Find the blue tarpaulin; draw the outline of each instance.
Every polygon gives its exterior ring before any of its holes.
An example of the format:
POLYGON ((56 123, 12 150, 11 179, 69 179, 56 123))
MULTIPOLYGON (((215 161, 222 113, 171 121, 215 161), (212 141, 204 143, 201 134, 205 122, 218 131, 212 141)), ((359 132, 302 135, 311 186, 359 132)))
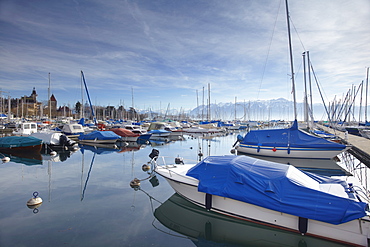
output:
POLYGON ((189 170, 187 175, 199 180, 198 191, 214 195, 230 198, 277 211, 333 224, 339 224, 353 220, 365 216, 367 204, 355 200, 352 193, 347 193, 348 187, 344 181, 301 171, 293 166, 272 162, 257 159, 246 156, 236 156, 229 155, 225 156, 212 156, 208 157, 189 170), (326 192, 322 189, 325 184, 340 191, 343 193, 339 196, 326 192))
POLYGON ((302 131, 297 128, 297 123, 296 120, 294 124, 291 128, 283 129, 274 129, 256 130, 252 130, 248 132, 240 143, 242 144, 262 146, 281 147, 309 148, 331 149, 338 150, 342 150, 346 148, 346 146, 335 142, 329 141, 323 138, 314 136, 302 131))
POLYGON ((87 134, 81 135, 79 136, 79 140, 96 140, 94 139, 101 140, 109 140, 120 139, 121 137, 113 132, 111 131, 94 131, 92 132, 87 134))

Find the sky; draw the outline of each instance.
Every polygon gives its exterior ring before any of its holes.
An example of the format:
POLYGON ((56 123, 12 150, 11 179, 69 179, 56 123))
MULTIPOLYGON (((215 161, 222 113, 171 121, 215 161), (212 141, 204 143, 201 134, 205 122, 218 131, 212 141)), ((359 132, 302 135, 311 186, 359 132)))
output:
MULTIPOLYGON (((30 94, 35 86, 39 101, 47 101, 50 81, 50 91, 56 98, 59 106, 67 105, 74 106, 77 101, 87 100, 86 94, 81 87, 81 71, 83 71, 91 100, 94 105, 131 107, 155 110, 170 108, 186 111, 208 102, 208 88, 210 88, 210 103, 243 102, 284 98, 292 100, 292 91, 285 8, 285 1, 275 0, 66 0, 0 0, 0 88, 2 97, 19 98, 30 94)), ((295 0, 289 2, 297 102, 302 102, 304 91, 302 52, 309 51, 311 61, 326 103, 344 97, 348 90, 366 80, 366 68, 370 66, 370 0, 349 0, 295 0)), ((314 81, 312 96, 314 102, 322 102, 314 81)))

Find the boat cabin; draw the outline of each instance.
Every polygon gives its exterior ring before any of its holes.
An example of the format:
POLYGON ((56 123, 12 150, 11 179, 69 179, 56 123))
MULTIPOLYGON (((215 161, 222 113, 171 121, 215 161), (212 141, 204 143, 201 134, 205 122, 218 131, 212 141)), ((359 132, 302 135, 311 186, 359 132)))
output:
POLYGON ((29 135, 33 133, 36 133, 38 129, 37 128, 37 123, 33 122, 24 122, 26 123, 21 123, 16 126, 16 130, 14 131, 13 132, 14 135, 29 135))
POLYGON ((80 124, 65 124, 62 129, 62 132, 68 135, 71 135, 83 133, 85 132, 83 126, 80 124))

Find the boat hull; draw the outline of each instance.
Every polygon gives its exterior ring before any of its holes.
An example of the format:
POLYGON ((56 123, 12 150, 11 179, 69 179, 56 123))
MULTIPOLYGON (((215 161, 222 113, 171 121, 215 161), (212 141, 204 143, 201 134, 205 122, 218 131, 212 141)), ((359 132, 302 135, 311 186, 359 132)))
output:
MULTIPOLYGON (((156 167, 156 172, 165 178, 174 190, 180 195, 191 202, 219 213, 249 221, 289 231, 299 233, 303 231, 298 228, 300 217, 265 208, 251 204, 228 198, 212 195, 205 196, 206 194, 198 191, 198 180, 185 175, 187 170, 194 165, 183 165, 183 168, 177 169, 172 169, 168 166, 164 167, 160 166, 156 167)), ((307 230, 306 235, 307 235, 354 246, 367 246, 368 233, 370 229, 370 218, 366 217, 341 224, 335 225, 319 221, 308 219, 307 230)))
POLYGON ((125 136, 127 137, 123 137, 122 136, 121 141, 128 142, 136 142, 137 141, 139 136, 125 136))
POLYGON ((235 148, 239 154, 249 154, 253 155, 273 157, 292 158, 297 158, 320 159, 330 159, 334 157, 340 153, 348 149, 349 147, 345 150, 341 149, 326 149, 310 148, 278 147, 264 146, 248 145, 239 143, 235 148))
POLYGON ((6 136, 8 137, 4 137, 0 138, 0 151, 3 152, 9 153, 20 152, 40 152, 40 151, 42 147, 42 140, 34 137, 28 136, 24 137, 20 136, 6 136))
POLYGON ((17 147, 10 147, 8 148, 4 147, 0 147, 0 152, 10 153, 10 154, 14 153, 23 152, 40 152, 42 148, 42 144, 38 144, 40 145, 27 146, 17 147))
POLYGON ((118 140, 119 139, 115 139, 101 140, 97 139, 95 140, 79 140, 79 143, 84 144, 90 145, 101 144, 115 144, 118 140))

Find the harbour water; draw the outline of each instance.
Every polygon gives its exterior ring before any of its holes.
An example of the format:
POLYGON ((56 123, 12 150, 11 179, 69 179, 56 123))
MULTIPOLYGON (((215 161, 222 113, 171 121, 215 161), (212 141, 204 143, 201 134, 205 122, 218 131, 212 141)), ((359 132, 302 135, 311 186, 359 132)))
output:
POLYGON ((174 163, 175 157, 182 157, 185 163, 197 163, 200 151, 204 156, 229 154, 237 135, 242 133, 229 133, 221 136, 209 137, 194 137, 185 135, 183 139, 166 142, 153 142, 147 145, 129 147, 120 151, 115 150, 83 148, 73 153, 62 153, 54 157, 42 154, 42 160, 38 157, 12 158, 10 162, 0 164, 0 172, 2 208, 0 216, 0 246, 164 246, 342 246, 330 242, 249 223, 209 212, 190 203, 175 195, 173 190, 163 178, 158 176, 150 177, 150 171, 143 171, 142 166, 149 161, 149 155, 153 148, 158 149, 160 153, 159 163, 174 163), (26 203, 36 190, 44 202, 37 208, 27 208, 26 203), (130 188, 130 182, 135 178, 141 179, 140 189, 130 188))

